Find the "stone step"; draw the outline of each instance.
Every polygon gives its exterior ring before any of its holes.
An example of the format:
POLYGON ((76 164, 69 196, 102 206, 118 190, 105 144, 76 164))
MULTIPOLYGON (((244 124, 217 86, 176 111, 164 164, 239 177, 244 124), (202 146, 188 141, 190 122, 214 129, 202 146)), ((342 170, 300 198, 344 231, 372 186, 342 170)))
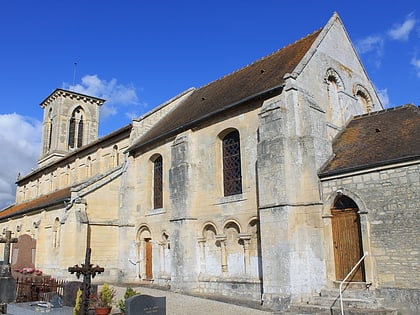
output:
MULTIPOLYGON (((340 306, 335 306, 331 308, 326 306, 314 305, 306 304, 308 305, 303 305, 295 306, 291 309, 290 314, 303 315, 341 315, 341 310, 340 306)), ((399 311, 395 310, 380 308, 375 309, 367 308, 369 309, 363 308, 349 308, 343 307, 344 313, 346 315, 399 315, 399 311)))

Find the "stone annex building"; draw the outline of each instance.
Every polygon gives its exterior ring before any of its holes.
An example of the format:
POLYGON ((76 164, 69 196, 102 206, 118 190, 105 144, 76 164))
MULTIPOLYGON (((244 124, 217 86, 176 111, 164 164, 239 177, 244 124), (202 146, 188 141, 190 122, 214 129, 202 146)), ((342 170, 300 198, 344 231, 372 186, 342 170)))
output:
POLYGON ((40 104, 44 112, 42 152, 35 170, 18 178, 15 204, 0 211, 0 232, 9 230, 20 240, 12 246, 12 268, 34 267, 58 278, 76 279, 66 269, 84 261, 86 247, 92 247, 92 262, 106 269, 95 281, 115 283, 143 283, 147 281, 179 292, 259 302, 269 309, 279 310, 312 303, 334 291, 363 255, 368 254, 350 278, 353 283, 345 292, 360 291, 371 307, 407 309, 419 313, 420 284, 420 108, 414 105, 384 109, 338 15, 334 13, 324 27, 258 61, 199 88, 185 91, 119 130, 98 139, 99 108, 106 100, 57 88, 40 104))

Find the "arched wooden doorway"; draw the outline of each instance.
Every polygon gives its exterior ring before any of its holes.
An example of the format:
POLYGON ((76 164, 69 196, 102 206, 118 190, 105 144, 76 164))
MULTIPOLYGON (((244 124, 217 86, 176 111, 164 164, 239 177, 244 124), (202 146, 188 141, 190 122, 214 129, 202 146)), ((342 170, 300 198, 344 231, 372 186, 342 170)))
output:
POLYGON ((150 231, 147 227, 143 227, 143 228, 139 230, 138 237, 138 245, 139 243, 138 253, 140 265, 140 273, 139 275, 141 279, 148 280, 153 280, 153 263, 152 251, 153 253, 152 244, 152 240, 150 231))
MULTIPOLYGON (((343 280, 360 259, 363 255, 362 237, 359 211, 357 204, 350 198, 344 195, 340 194, 336 197, 332 210, 331 208, 332 222, 332 232, 334 251, 334 255, 336 280, 343 280)), ((365 282, 365 274, 364 263, 362 262, 349 278, 348 281, 359 282, 365 282)))

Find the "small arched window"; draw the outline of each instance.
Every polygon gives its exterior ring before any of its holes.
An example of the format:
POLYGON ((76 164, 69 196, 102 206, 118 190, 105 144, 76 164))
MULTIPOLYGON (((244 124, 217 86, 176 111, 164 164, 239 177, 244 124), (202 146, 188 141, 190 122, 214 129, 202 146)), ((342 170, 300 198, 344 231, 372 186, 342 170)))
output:
POLYGON ((374 107, 371 96, 366 88, 360 84, 356 84, 354 87, 354 94, 362 108, 362 109, 368 113, 372 111, 374 107))
POLYGON ((162 208, 163 206, 163 160, 161 154, 154 159, 153 164, 153 205, 154 209, 162 208))
POLYGON ((241 166, 240 143, 239 132, 235 130, 229 133, 223 137, 222 142, 223 166, 223 174, 224 196, 229 196, 242 193, 242 185, 241 166))
POLYGON ((51 148, 52 143, 52 139, 53 121, 53 116, 52 109, 50 108, 48 116, 49 118, 48 135, 48 152, 51 148))

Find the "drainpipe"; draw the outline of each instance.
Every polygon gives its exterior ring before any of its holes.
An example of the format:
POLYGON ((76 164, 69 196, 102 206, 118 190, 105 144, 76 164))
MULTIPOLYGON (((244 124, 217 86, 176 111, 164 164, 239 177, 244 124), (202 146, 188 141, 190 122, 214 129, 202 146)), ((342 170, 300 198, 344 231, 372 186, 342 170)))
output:
MULTIPOLYGON (((114 174, 100 185, 101 186, 103 186, 114 180, 116 178, 123 174, 126 170, 128 165, 127 156, 127 154, 124 154, 124 161, 122 166, 119 171, 114 174)), ((88 194, 94 190, 98 188, 97 186, 86 191, 71 199, 66 205, 65 211, 71 209, 73 205, 77 202, 80 202, 82 197, 88 194)))

